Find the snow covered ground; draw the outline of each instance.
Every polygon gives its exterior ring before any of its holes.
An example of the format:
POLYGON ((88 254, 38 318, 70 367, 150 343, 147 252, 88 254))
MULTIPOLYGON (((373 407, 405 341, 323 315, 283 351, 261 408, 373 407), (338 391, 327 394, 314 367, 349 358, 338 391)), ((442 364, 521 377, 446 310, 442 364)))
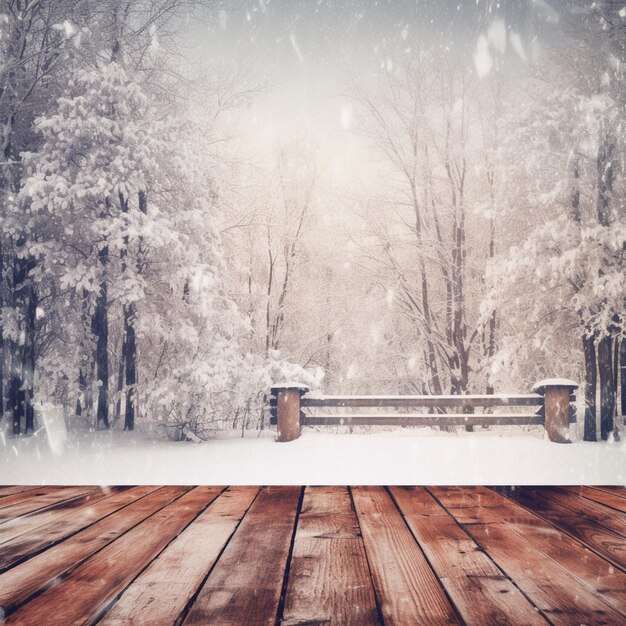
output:
POLYGON ((626 484, 626 445, 622 442, 555 444, 545 439, 543 429, 523 433, 519 429, 506 432, 444 433, 425 429, 363 434, 343 434, 307 431, 295 442, 275 443, 273 431, 250 433, 244 438, 231 436, 203 443, 173 442, 141 432, 86 432, 48 439, 43 430, 33 437, 0 440, 0 481, 4 484, 411 484, 482 484, 497 485, 530 484, 626 484))

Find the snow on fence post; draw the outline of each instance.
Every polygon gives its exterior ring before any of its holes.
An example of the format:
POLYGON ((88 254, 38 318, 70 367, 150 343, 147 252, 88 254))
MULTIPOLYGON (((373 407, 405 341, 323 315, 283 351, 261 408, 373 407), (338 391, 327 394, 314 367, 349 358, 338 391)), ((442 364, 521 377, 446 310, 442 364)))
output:
POLYGON ((533 391, 544 396, 545 422, 545 427, 550 441, 561 443, 571 443, 569 436, 570 412, 570 395, 578 388, 578 384, 571 380, 565 379, 546 379, 534 384, 533 391))
POLYGON ((288 442, 296 439, 300 436, 301 428, 300 420, 301 412, 301 397, 309 390, 308 386, 298 383, 279 383, 271 387, 271 395, 276 399, 277 441, 282 442, 288 442))

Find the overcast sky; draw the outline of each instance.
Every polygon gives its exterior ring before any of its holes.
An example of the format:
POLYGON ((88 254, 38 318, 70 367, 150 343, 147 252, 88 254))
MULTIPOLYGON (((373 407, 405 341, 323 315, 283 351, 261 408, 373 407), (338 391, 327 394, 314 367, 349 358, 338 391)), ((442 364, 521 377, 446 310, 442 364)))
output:
POLYGON ((363 85, 394 56, 419 45, 434 45, 445 55, 452 55, 481 75, 489 66, 489 50, 501 58, 502 66, 519 63, 537 53, 549 38, 551 29, 558 23, 561 6, 554 0, 454 0, 349 0, 221 0, 206 18, 190 25, 189 40, 191 54, 200 59, 243 67, 252 80, 270 85, 265 94, 257 99, 246 120, 248 130, 255 141, 264 146, 285 142, 296 136, 314 141, 327 161, 332 160, 337 171, 355 168, 359 142, 350 131, 350 111, 346 107, 346 79, 349 75, 363 85), (494 22, 501 24, 506 50, 484 46, 488 56, 480 55, 480 37, 487 37, 494 22))

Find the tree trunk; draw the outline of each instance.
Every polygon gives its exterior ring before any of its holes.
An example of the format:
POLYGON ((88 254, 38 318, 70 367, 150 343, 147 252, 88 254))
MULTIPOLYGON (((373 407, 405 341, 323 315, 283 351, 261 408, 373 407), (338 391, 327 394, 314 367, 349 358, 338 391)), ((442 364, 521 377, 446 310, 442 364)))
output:
POLYGON ((134 304, 129 304, 125 311, 126 356, 125 365, 126 387, 124 430, 134 430, 135 419, 136 389, 137 376, 136 371, 137 359, 135 330, 134 325, 136 314, 136 310, 134 304))
POLYGON ((619 350, 619 362, 620 376, 619 383, 621 395, 621 414, 626 416, 626 339, 622 337, 619 350))
MULTIPOLYGON (((101 422, 105 429, 109 429, 108 402, 109 370, 108 365, 108 287, 106 278, 100 283, 100 290, 97 297, 92 322, 92 331, 96 339, 95 364, 96 378, 98 382, 98 392, 96 422, 97 428, 101 422)), ((108 260, 108 247, 104 246, 98 253, 99 262, 102 268, 106 267, 108 260)))
POLYGON ((597 377, 595 338, 594 336, 587 336, 586 333, 583 337, 583 346, 585 369, 585 403, 584 426, 584 441, 597 441, 596 420, 596 399, 597 377))
MULTIPOLYGON (((10 367, 8 397, 8 407, 13 426, 13 435, 19 435, 22 431, 22 422, 25 431, 33 427, 34 412, 32 404, 34 371, 34 344, 36 304, 36 294, 30 280, 30 274, 36 264, 32 257, 23 257, 15 255, 13 263, 12 290, 13 294, 12 303, 13 313, 17 318, 17 325, 20 331, 20 338, 11 337, 7 343, 9 354, 10 367)), ((19 241, 19 247, 23 246, 25 242, 19 241)))
MULTIPOLYGON (((125 363, 126 363, 126 330, 124 330, 118 364, 117 391, 117 397, 116 401, 114 422, 117 422, 121 416, 122 397, 124 393, 125 363)), ((125 329, 126 327, 126 319, 125 321, 125 329)))
POLYGON ((25 433, 34 432, 35 428, 34 403, 35 351, 35 342, 37 298, 32 285, 29 284, 28 291, 27 311, 25 329, 25 343, 23 359, 23 375, 24 397, 25 433))
MULTIPOLYGON (((20 359, 16 350, 11 349, 9 357, 10 363, 9 386, 8 390, 7 407, 11 418, 13 435, 20 435, 21 429, 23 410, 23 406, 20 401, 20 390, 22 385, 21 376, 21 369, 19 366, 20 359)), ((12 340, 10 343, 11 347, 15 346, 12 340)))
MULTIPOLYGON (((2 321, 2 317, 0 314, 0 423, 5 415, 4 393, 5 391, 5 360, 4 331, 2 321)), ((5 287, 4 278, 4 258, 2 244, 2 239, 0 234, 0 311, 2 311, 4 306, 4 291, 5 287)))
POLYGON ((598 366, 600 385, 600 427, 602 440, 607 440, 613 430, 614 424, 615 402, 615 393, 612 362, 612 338, 608 335, 601 338, 598 343, 598 366))

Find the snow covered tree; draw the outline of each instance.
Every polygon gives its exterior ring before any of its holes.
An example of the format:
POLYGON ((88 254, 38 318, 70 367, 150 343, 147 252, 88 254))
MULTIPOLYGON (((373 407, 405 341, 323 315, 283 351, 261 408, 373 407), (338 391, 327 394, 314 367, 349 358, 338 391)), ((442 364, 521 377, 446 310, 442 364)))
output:
POLYGON ((517 361, 527 359, 550 369, 548 354, 558 355, 574 371, 583 360, 586 404, 584 434, 586 440, 596 439, 596 404, 598 377, 600 389, 600 436, 604 440, 613 432, 616 403, 616 361, 620 339, 624 335, 626 222, 623 130, 626 126, 623 83, 624 38, 619 35, 626 23, 615 3, 607 2, 580 6, 576 2, 563 37, 544 77, 530 86, 530 97, 524 104, 509 146, 518 162, 508 172, 527 191, 531 204, 517 207, 538 222, 510 252, 507 261, 497 260, 492 270, 501 302, 515 321, 516 330, 509 334, 509 346, 500 356, 514 356, 517 361), (564 51, 575 54, 576 63, 563 63, 564 51), (582 350, 572 343, 577 336, 582 350), (520 156, 519 145, 526 147, 520 156))
MULTIPOLYGON (((0 214, 4 219, 20 188, 22 174, 21 153, 36 146, 38 139, 32 128, 32 121, 59 92, 58 78, 65 72, 66 49, 74 43, 77 34, 70 20, 78 2, 74 0, 21 0, 0 2, 0 214)), ((18 434, 23 430, 32 431, 34 427, 33 390, 33 371, 35 367, 36 341, 35 319, 38 295, 30 275, 35 263, 29 252, 29 242, 22 231, 3 228, 0 232, 0 373, 0 415, 4 414, 4 402, 6 394, 7 413, 14 433, 18 434)))

